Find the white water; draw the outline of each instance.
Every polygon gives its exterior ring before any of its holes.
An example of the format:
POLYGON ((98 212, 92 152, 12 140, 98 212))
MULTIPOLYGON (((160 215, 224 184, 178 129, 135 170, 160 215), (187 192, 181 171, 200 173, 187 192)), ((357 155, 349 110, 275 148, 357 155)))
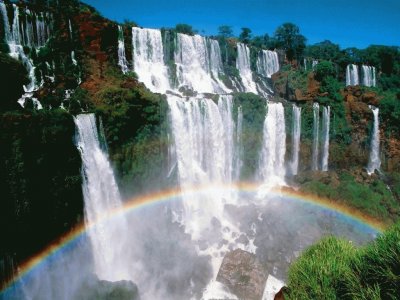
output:
POLYGON ((324 106, 323 108, 322 129, 322 147, 323 145, 322 152, 322 157, 321 170, 324 171, 328 171, 328 167, 329 149, 329 141, 330 121, 330 106, 324 106))
POLYGON ((297 106, 298 105, 293 105, 292 110, 292 120, 293 118, 292 127, 292 151, 291 170, 291 174, 293 175, 297 175, 298 173, 299 159, 300 145, 301 129, 301 107, 297 106))
POLYGON ((371 66, 362 65, 362 82, 364 86, 373 87, 377 86, 376 85, 376 71, 375 67, 371 66))
POLYGON ((142 29, 137 27, 133 27, 132 30, 133 58, 133 70, 137 73, 139 80, 145 84, 152 92, 165 93, 166 91, 171 89, 169 81, 168 70, 165 64, 162 39, 160 30, 152 29, 142 29))
POLYGON ((124 35, 123 30, 121 25, 118 25, 118 64, 121 68, 121 70, 125 75, 128 71, 128 65, 125 52, 125 48, 124 35))
POLYGON ((32 94, 38 87, 35 74, 35 68, 31 59, 24 52, 23 46, 31 47, 33 52, 39 47, 44 46, 49 37, 50 25, 46 23, 44 18, 50 18, 50 15, 41 13, 38 15, 29 11, 29 9, 24 10, 25 22, 25 28, 23 25, 24 23, 20 23, 20 11, 17 5, 13 4, 13 20, 11 28, 5 4, 0 1, 0 9, 4 23, 5 40, 9 47, 10 51, 9 55, 14 58, 21 61, 21 62, 27 70, 30 81, 31 82, 24 87, 25 94, 17 101, 23 106, 25 105, 25 100, 30 97, 38 109, 43 108, 36 98, 32 98, 32 94))
POLYGON ((354 64, 351 64, 347 66, 346 71, 346 86, 352 86, 359 85, 359 77, 358 66, 354 64))
POLYGON ((244 87, 245 88, 244 92, 251 92, 257 94, 257 92, 256 83, 254 82, 252 72, 250 66, 250 51, 247 45, 246 45, 242 43, 238 43, 237 46, 237 55, 236 66, 239 71, 240 76, 244 87))
POLYGON ((93 251, 95 273, 100 279, 114 281, 130 278, 128 265, 127 254, 129 250, 126 244, 126 235, 128 230, 125 218, 122 216, 109 220, 113 222, 99 222, 97 221, 111 217, 113 210, 120 208, 122 203, 115 177, 107 155, 101 146, 99 139, 99 135, 94 114, 83 114, 74 118, 77 130, 77 146, 81 153, 82 160, 83 164, 82 169, 82 175, 83 181, 82 185, 85 207, 85 220, 89 236, 93 251), (91 224, 98 224, 91 228, 91 224))
POLYGON ((379 108, 371 106, 369 106, 373 113, 374 118, 372 136, 370 148, 370 154, 369 161, 367 169, 369 174, 371 175, 375 170, 379 170, 380 168, 381 163, 380 156, 380 143, 379 122, 379 108))
POLYGON ((313 105, 313 135, 312 156, 312 170, 318 170, 319 150, 319 105, 316 101, 313 105))
POLYGON ((278 185, 285 185, 285 167, 286 139, 285 125, 284 108, 282 104, 269 102, 267 106, 267 113, 264 124, 263 133, 263 139, 258 172, 258 179, 267 187, 272 187, 278 185))
POLYGON ((257 66, 257 72, 262 75, 269 78, 271 77, 271 75, 279 71, 279 63, 277 51, 263 50, 259 53, 256 64, 257 66))

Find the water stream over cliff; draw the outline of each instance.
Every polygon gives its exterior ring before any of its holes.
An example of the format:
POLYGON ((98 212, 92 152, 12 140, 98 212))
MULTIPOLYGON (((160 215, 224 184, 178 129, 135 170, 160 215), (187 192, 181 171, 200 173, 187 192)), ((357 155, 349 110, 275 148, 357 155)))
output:
POLYGON ((380 156, 380 143, 379 122, 379 108, 371 106, 370 107, 371 111, 372 110, 374 118, 373 121, 373 128, 372 132, 370 150, 370 154, 369 161, 367 169, 369 174, 372 174, 375 170, 379 171, 381 163, 380 156))

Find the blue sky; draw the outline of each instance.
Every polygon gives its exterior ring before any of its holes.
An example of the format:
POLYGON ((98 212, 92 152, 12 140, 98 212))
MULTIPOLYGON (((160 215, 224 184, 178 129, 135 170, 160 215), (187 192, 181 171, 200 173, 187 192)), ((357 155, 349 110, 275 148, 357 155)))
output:
POLYGON ((137 22, 140 26, 153 28, 168 27, 173 27, 178 23, 186 23, 191 25, 201 33, 208 35, 216 34, 219 25, 231 25, 237 35, 242 27, 249 27, 255 36, 267 33, 272 35, 277 27, 285 22, 292 22, 299 26, 302 34, 307 37, 309 45, 327 39, 339 44, 342 48, 351 47, 365 48, 371 44, 392 45, 400 46, 400 0, 113 0, 82 0, 95 7, 106 17, 121 22, 125 19, 137 22))

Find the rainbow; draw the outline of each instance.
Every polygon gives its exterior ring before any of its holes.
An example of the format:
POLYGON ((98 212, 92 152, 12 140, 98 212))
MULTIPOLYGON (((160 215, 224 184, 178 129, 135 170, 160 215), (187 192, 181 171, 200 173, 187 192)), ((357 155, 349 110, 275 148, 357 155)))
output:
MULTIPOLYGON (((17 275, 9 281, 5 283, 1 290, 0 295, 12 287, 14 283, 21 279, 30 272, 37 267, 48 258, 58 254, 84 235, 84 233, 97 224, 111 219, 138 209, 143 208, 177 199, 183 194, 182 190, 178 188, 173 188, 138 196, 126 201, 122 207, 115 209, 106 215, 100 217, 94 222, 90 224, 81 223, 68 233, 52 243, 43 250, 19 266, 17 275)), ((310 194, 300 193, 289 188, 272 189, 268 194, 285 196, 295 200, 329 210, 345 216, 354 222, 359 223, 370 228, 379 233, 386 228, 386 224, 380 221, 361 213, 361 212, 337 202, 315 196, 310 194)), ((185 188, 185 196, 195 195, 200 192, 203 193, 212 192, 216 190, 235 190, 239 192, 246 192, 253 193, 259 191, 260 184, 241 182, 233 185, 220 184, 216 185, 196 186, 185 188)))

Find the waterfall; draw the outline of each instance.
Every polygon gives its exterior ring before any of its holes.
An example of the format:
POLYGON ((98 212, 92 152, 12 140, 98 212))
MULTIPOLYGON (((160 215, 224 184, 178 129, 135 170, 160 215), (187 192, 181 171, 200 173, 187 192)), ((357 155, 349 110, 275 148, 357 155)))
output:
POLYGON ((118 39, 118 64, 121 68, 122 71, 125 75, 128 71, 128 65, 125 52, 125 48, 124 35, 123 30, 121 25, 118 25, 118 34, 119 32, 118 39))
POLYGON ((364 86, 373 87, 377 86, 376 85, 376 71, 375 67, 370 66, 362 65, 362 82, 364 86))
MULTIPOLYGON (((50 26, 46 22, 46 18, 48 19, 52 16, 41 13, 37 15, 33 13, 28 9, 25 9, 21 15, 24 16, 24 22, 20 22, 20 10, 17 5, 13 4, 13 19, 11 28, 5 4, 0 1, 0 9, 4 25, 4 33, 5 41, 8 45, 10 51, 9 55, 15 59, 20 60, 26 69, 30 80, 29 84, 25 85, 24 88, 25 94, 17 101, 24 107, 26 99, 32 97, 32 92, 36 90, 38 87, 35 74, 35 68, 32 61, 25 53, 24 46, 34 48, 43 47, 49 38, 50 26)), ((31 98, 38 109, 42 108, 38 100, 34 98, 31 98)))
POLYGON ((313 59, 312 62, 312 70, 316 70, 315 69, 318 64, 318 60, 313 59))
POLYGON ((312 156, 312 170, 318 170, 319 149, 319 104, 315 102, 313 105, 313 135, 312 156))
POLYGON ((174 55, 177 68, 177 76, 179 84, 179 87, 185 87, 200 93, 225 93, 229 91, 219 79, 219 73, 222 73, 222 63, 219 45, 216 40, 210 40, 210 50, 209 52, 207 40, 204 36, 196 35, 192 36, 179 33, 177 35, 177 44, 174 55))
POLYGON ((243 152, 242 141, 243 121, 243 115, 242 108, 240 105, 238 108, 237 125, 236 140, 237 150, 235 153, 236 155, 235 160, 236 166, 235 168, 236 172, 234 180, 239 181, 240 179, 240 173, 242 165, 242 156, 243 152))
POLYGON ((212 78, 216 81, 217 85, 217 92, 229 93, 233 91, 227 88, 223 82, 219 79, 219 74, 224 74, 220 48, 219 43, 218 41, 213 39, 209 39, 210 45, 210 65, 212 76, 212 78))
POLYGON ((292 151, 291 170, 291 174, 293 175, 297 175, 298 171, 299 161, 300 143, 301 131, 301 107, 297 106, 298 105, 293 105, 292 108, 292 151))
POLYGON ((279 71, 279 63, 277 51, 263 50, 259 53, 256 64, 257 66, 257 72, 262 75, 269 78, 271 77, 271 75, 279 71))
POLYGON ((380 156, 380 143, 379 122, 379 108, 371 106, 369 106, 373 113, 374 118, 372 136, 370 148, 370 154, 369 161, 367 169, 369 174, 371 175, 375 170, 379 170, 380 168, 381 163, 380 156))
POLYGON ((85 221, 88 227, 88 234, 93 250, 95 273, 100 279, 114 281, 129 278, 128 260, 125 259, 128 251, 125 234, 127 231, 126 221, 123 216, 119 216, 110 222, 104 222, 108 218, 112 216, 113 211, 121 207, 122 203, 117 184, 107 154, 99 141, 99 135, 94 114, 82 114, 74 118, 77 130, 77 146, 81 154, 82 160, 82 175, 83 181, 82 186, 85 205, 85 221), (97 226, 90 226, 95 223, 97 226))
POLYGON ((358 66, 354 64, 351 64, 347 66, 346 71, 346 86, 352 86, 359 85, 359 81, 358 66))
POLYGON ((237 46, 237 55, 236 66, 239 71, 240 76, 245 89, 245 92, 251 92, 257 94, 257 90, 256 85, 253 79, 252 72, 250 66, 250 51, 247 45, 246 45, 242 43, 238 43, 237 46))
POLYGON ((160 30, 152 29, 143 29, 136 27, 132 27, 132 34, 133 56, 133 68, 137 75, 138 75, 139 81, 143 82, 152 92, 164 93, 168 90, 170 90, 168 71, 164 61, 164 54, 161 34, 160 30))
MULTIPOLYGON (((231 96, 221 96, 217 104, 210 99, 202 98, 190 98, 186 100, 179 97, 168 95, 168 102, 170 113, 172 136, 178 171, 178 182, 184 192, 192 186, 198 186, 223 183, 228 184, 232 183, 237 173, 237 164, 234 159, 238 156, 236 140, 237 136, 236 126, 233 120, 232 111, 233 104, 231 96)), ((185 227, 195 240, 201 236, 202 231, 208 227, 213 216, 222 221, 223 204, 221 199, 229 200, 230 195, 216 194, 191 195, 190 199, 183 201, 184 209, 184 218, 185 227), (193 198, 200 197, 198 200, 193 198)))
POLYGON ((263 133, 263 139, 258 172, 258 178, 268 186, 283 185, 285 184, 285 166, 286 138, 285 125, 284 108, 282 104, 269 102, 267 106, 267 113, 264 124, 263 133))
POLYGON ((322 144, 323 142, 322 157, 321 170, 324 171, 328 171, 328 167, 329 149, 329 141, 330 121, 330 106, 324 106, 323 109, 322 130, 323 139, 322 144))

